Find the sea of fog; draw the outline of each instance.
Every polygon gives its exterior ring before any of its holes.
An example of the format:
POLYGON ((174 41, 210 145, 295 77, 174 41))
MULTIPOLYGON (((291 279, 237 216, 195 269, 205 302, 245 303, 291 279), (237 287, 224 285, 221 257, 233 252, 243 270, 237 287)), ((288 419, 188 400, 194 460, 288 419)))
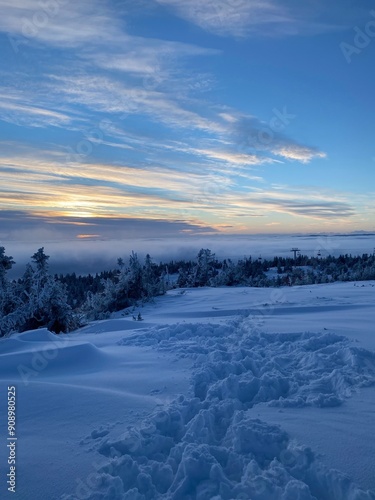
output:
POLYGON ((189 236, 183 235, 179 238, 162 238, 111 240, 102 240, 28 243, 22 242, 1 242, 1 245, 6 247, 6 253, 13 256, 16 265, 10 274, 15 277, 23 273, 25 264, 30 260, 30 256, 40 247, 44 246, 46 252, 50 257, 50 268, 52 272, 61 273, 74 272, 83 274, 94 273, 116 267, 117 260, 120 256, 125 260, 132 251, 138 252, 139 257, 144 257, 148 252, 155 262, 194 258, 201 248, 210 248, 216 255, 220 259, 228 258, 235 259, 246 257, 259 258, 269 258, 275 256, 292 256, 291 248, 298 248, 303 255, 314 256, 320 253, 322 257, 329 255, 373 253, 375 248, 375 233, 352 233, 346 234, 262 235, 225 235, 189 236))

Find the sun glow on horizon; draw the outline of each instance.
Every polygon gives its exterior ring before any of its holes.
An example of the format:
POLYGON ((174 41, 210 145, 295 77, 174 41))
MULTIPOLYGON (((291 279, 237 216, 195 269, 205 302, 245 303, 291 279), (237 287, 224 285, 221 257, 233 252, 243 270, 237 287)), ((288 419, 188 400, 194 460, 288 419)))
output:
POLYGON ((374 231, 375 185, 372 115, 372 66, 368 63, 373 45, 351 55, 352 65, 339 48, 345 36, 350 43, 352 23, 366 26, 368 11, 356 3, 343 10, 340 1, 318 2, 314 10, 301 1, 290 10, 286 1, 238 2, 233 12, 228 0, 183 2, 150 0, 153 7, 145 13, 143 3, 105 1, 105 16, 95 1, 75 3, 49 19, 49 25, 37 30, 31 44, 23 35, 18 9, 24 19, 35 18, 35 6, 29 1, 2 2, 0 36, 2 44, 0 102, 0 238, 17 239, 36 232, 36 239, 65 237, 68 232, 75 239, 80 226, 94 226, 93 232, 109 236, 120 228, 127 236, 154 232, 163 237, 170 234, 244 234, 329 232, 374 231), (176 9, 166 9, 159 4, 174 4, 176 9), (252 4, 260 17, 253 18, 252 4), (277 24, 272 13, 278 11, 277 24))

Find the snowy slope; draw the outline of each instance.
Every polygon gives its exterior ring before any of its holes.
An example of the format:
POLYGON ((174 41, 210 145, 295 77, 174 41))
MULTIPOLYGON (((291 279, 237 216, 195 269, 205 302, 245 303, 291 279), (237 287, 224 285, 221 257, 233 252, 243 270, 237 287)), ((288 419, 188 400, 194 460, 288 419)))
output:
MULTIPOLYGON (((179 393, 188 391, 186 364, 172 361, 165 355, 152 353, 137 347, 121 348, 116 343, 125 332, 98 334, 55 336, 44 330, 26 332, 0 342, 1 413, 5 416, 6 404, 6 387, 10 384, 17 386, 17 469, 18 473, 16 498, 24 500, 47 500, 60 498, 62 494, 75 491, 81 479, 95 472, 101 458, 91 450, 97 436, 120 432, 122 426, 138 422, 158 405, 164 404, 179 393)), ((5 418, 1 418, 0 434, 4 439, 4 446, 0 446, 0 463, 3 471, 7 460, 5 418)), ((7 498, 6 484, 3 480, 0 484, 0 499, 7 498)))
MULTIPOLYGON (((297 499, 375 499, 375 384, 374 283, 346 283, 275 289, 236 288, 177 290, 140 309, 144 322, 136 322, 118 312, 111 320, 94 323, 72 334, 57 338, 45 330, 24 333, 0 342, 0 376, 3 388, 13 379, 18 390, 19 475, 16 498, 119 499, 297 499), (26 373, 20 366, 32 368, 34 374, 26 373)), ((0 431, 6 433, 3 420, 0 431)), ((7 459, 0 455, 1 465, 7 459)))

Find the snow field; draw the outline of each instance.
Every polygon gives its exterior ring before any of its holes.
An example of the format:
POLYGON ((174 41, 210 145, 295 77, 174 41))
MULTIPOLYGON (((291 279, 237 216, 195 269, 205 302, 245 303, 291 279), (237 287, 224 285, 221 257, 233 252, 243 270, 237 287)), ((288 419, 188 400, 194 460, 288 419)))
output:
MULTIPOLYGON (((173 361, 167 356, 135 347, 122 348, 115 344, 125 333, 87 334, 77 332, 67 335, 55 336, 45 329, 15 335, 0 341, 0 384, 1 390, 0 406, 3 416, 6 410, 6 386, 16 385, 17 470, 17 485, 15 499, 20 500, 60 500, 62 495, 76 492, 85 498, 85 480, 96 474, 96 470, 103 461, 95 448, 95 441, 105 435, 118 434, 124 425, 135 424, 140 421, 156 407, 164 404, 180 393, 188 391, 186 363, 173 361)), ((6 418, 1 418, 0 423, 0 434, 5 441, 0 448, 0 460, 1 470, 6 471, 7 466, 6 445, 6 418)), ((12 498, 6 488, 6 481, 0 481, 0 499, 12 498)))
MULTIPOLYGON (((277 289, 232 288, 173 291, 140 309, 144 321, 138 322, 118 312, 110 320, 94 322, 76 332, 57 337, 44 329, 20 334, 0 341, 0 379, 4 387, 11 382, 17 384, 19 444, 17 500, 209 500, 374 500, 375 388, 374 282, 365 284, 346 283, 277 289), (48 472, 41 481, 41 470, 48 472), (343 440, 341 448, 335 440, 343 440)), ((0 421, 1 435, 5 432, 5 421, 0 421)))
POLYGON ((98 448, 99 452, 109 460, 98 472, 97 485, 89 496, 90 500, 109 499, 146 500, 157 499, 190 500, 229 499, 278 500, 312 499, 327 500, 362 500, 375 498, 374 493, 362 491, 343 473, 325 468, 310 449, 297 443, 281 428, 251 417, 248 410, 261 403, 279 407, 315 407, 319 408, 339 406, 354 392, 375 383, 375 354, 352 344, 346 337, 328 333, 269 334, 253 330, 253 320, 245 317, 222 324, 203 324, 197 323, 155 326, 146 331, 138 331, 118 342, 123 346, 146 346, 181 357, 190 357, 194 359, 192 382, 194 393, 192 398, 180 397, 162 411, 155 412, 139 426, 129 428, 115 440, 104 437, 98 448))

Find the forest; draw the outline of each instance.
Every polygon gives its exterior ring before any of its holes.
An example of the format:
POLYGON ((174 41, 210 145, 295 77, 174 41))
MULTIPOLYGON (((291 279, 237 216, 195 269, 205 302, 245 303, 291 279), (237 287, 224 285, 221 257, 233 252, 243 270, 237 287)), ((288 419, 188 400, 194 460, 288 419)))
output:
MULTIPOLYGON (((49 270, 49 257, 41 247, 32 256, 21 278, 13 280, 8 277, 8 271, 16 264, 11 256, 6 255, 4 247, 0 247, 0 337, 14 333, 44 327, 55 333, 64 333, 72 331, 94 320, 105 319, 113 312, 136 306, 164 294, 171 288, 220 287, 247 286, 252 287, 277 287, 329 283, 339 281, 356 281, 375 280, 375 255, 371 254, 316 257, 301 255, 295 257, 276 257, 268 259, 245 257, 236 261, 229 259, 219 260, 210 249, 201 249, 194 260, 184 260, 154 263, 149 253, 142 261, 134 251, 125 262, 123 258, 118 259, 116 268, 95 274, 79 275, 75 273, 54 275, 49 270)), ((142 319, 140 315, 132 319, 142 319)))

